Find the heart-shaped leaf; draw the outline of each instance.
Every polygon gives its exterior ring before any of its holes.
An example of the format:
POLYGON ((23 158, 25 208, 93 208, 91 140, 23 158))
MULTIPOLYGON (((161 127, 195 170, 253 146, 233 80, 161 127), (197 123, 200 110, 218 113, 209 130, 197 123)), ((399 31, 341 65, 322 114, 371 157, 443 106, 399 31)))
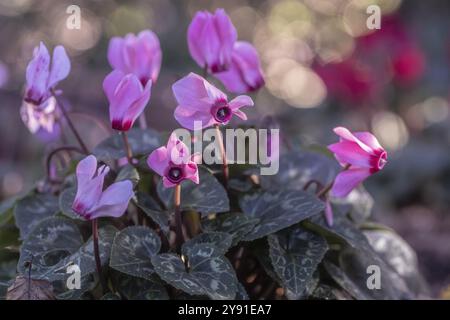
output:
POLYGON ((298 227, 296 228, 284 230, 275 234, 269 235, 268 239, 270 256, 274 270, 281 280, 286 291, 286 295, 289 299, 296 300, 302 297, 315 272, 318 265, 322 260, 328 248, 327 244, 324 238, 298 227))
POLYGON ((145 278, 151 277, 154 272, 154 269, 151 263, 151 257, 155 255, 159 252, 161 244, 160 238, 154 231, 149 228, 141 226, 132 226, 122 230, 116 234, 111 251, 110 266, 115 269, 122 272, 133 276, 145 278))
POLYGON ((131 276, 120 272, 116 272, 113 274, 115 286, 120 294, 128 300, 168 300, 169 296, 163 282, 157 276, 153 276, 147 279, 140 278, 131 276))
POLYGON ((224 255, 230 247, 232 242, 232 236, 226 233, 222 232, 208 232, 206 233, 202 233, 187 241, 183 244, 183 248, 186 253, 192 248, 196 248, 196 244, 205 243, 209 244, 214 245, 219 252, 224 255))
POLYGON ((50 194, 31 194, 18 201, 14 209, 14 213, 16 224, 20 231, 20 235, 21 239, 25 239, 34 226, 35 226, 42 220, 58 213, 59 209, 58 198, 50 194))
POLYGON ((15 280, 12 286, 8 288, 8 291, 6 297, 7 300, 55 300, 52 285, 48 281, 44 280, 40 280, 30 279, 24 276, 18 276, 15 280))
MULTIPOLYGON (((133 156, 144 155, 150 154, 150 153, 161 145, 160 136, 156 131, 149 129, 142 130, 144 129, 133 128, 127 132, 129 144, 133 154, 133 156)), ((112 136, 106 139, 94 148, 93 153, 97 158, 99 160, 105 161, 110 160, 116 160, 127 156, 125 150, 123 143, 123 139, 118 132, 112 136)))
POLYGON ((155 270, 162 279, 173 286, 191 295, 206 295, 213 299, 223 300, 226 299, 234 299, 237 292, 237 280, 233 268, 229 262, 220 252, 215 246, 203 243, 194 245, 184 252, 185 258, 187 258, 188 266, 187 268, 178 255, 166 253, 154 256, 152 260, 155 270))
POLYGON ((18 264, 18 270, 25 274, 28 270, 25 266, 26 262, 32 262, 31 274, 33 278, 39 278, 50 268, 64 258, 76 252, 83 245, 83 239, 76 224, 69 219, 57 217, 51 217, 41 221, 30 233, 23 243, 20 254, 20 258, 18 264))
MULTIPOLYGON (((191 181, 183 181, 181 187, 181 210, 192 210, 200 212, 204 216, 211 213, 216 213, 229 211, 229 201, 226 190, 214 176, 205 169, 200 167, 199 172, 200 184, 197 185, 191 181)), ((168 209, 173 209, 174 188, 165 188, 162 183, 162 180, 158 185, 157 191, 160 198, 168 209)))
POLYGON ((240 202, 240 206, 245 214, 250 217, 259 219, 258 223, 253 229, 243 240, 249 241, 260 238, 288 227, 319 213, 324 209, 324 203, 315 196, 306 192, 291 190, 279 190, 277 191, 266 191, 243 197, 240 202))
POLYGON ((240 241, 245 238, 246 235, 253 230, 253 229, 259 221, 259 219, 250 217, 242 213, 226 213, 218 215, 213 219, 207 220, 202 221, 204 231, 212 232, 214 231, 219 232, 223 232, 232 235, 232 246, 236 245, 240 241))
POLYGON ((158 225, 165 234, 168 235, 170 230, 169 219, 169 214, 161 209, 157 202, 150 196, 142 192, 137 192, 137 206, 158 225))

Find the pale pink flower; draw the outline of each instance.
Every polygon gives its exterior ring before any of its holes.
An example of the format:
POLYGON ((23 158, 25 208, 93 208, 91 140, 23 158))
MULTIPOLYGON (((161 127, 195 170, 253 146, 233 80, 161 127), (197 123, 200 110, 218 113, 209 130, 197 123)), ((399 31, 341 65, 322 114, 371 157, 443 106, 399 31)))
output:
POLYGON ((128 206, 130 200, 133 195, 133 186, 131 181, 127 180, 116 182, 111 185, 103 191, 104 178, 109 171, 109 167, 105 165, 100 166, 97 170, 97 159, 92 154, 79 162, 76 169, 77 185, 77 191, 75 199, 73 203, 72 208, 76 213, 86 219, 91 220, 100 217, 119 217, 124 214, 128 206))
POLYGON ((154 84, 158 77, 161 68, 162 54, 158 37, 151 30, 145 30, 136 35, 129 33, 124 37, 113 37, 110 41, 108 49, 108 60, 110 64, 114 69, 119 70, 126 74, 131 73, 136 75, 144 87, 150 79, 154 84))
POLYGON ((228 102, 227 96, 221 91, 212 85, 202 77, 191 72, 189 75, 177 81, 172 87, 173 92, 178 104, 174 114, 175 118, 183 127, 193 130, 195 121, 201 122, 202 129, 216 124, 227 124, 231 119, 234 114, 243 120, 247 120, 246 114, 239 109, 245 106, 253 106, 253 101, 249 96, 243 95, 239 96, 228 102))
POLYGON ((224 85, 228 91, 235 93, 245 93, 255 91, 262 87, 265 83, 261 66, 259 56, 256 50, 249 42, 239 41, 234 44, 231 62, 229 69, 226 71, 214 74, 224 85))
POLYGON ((205 68, 211 73, 223 71, 229 69, 234 44, 237 38, 237 32, 230 19, 223 9, 217 9, 214 14, 206 11, 198 11, 189 26, 188 31, 188 45, 191 56, 197 63, 200 67, 205 68))
POLYGON ((26 88, 24 100, 29 103, 39 106, 51 96, 51 90, 54 89, 58 82, 66 78, 70 71, 70 61, 63 46, 58 46, 54 48, 52 61, 50 61, 50 55, 45 45, 41 42, 39 46, 35 48, 32 60, 29 63, 26 70, 26 88))
POLYGON ((176 137, 175 133, 172 133, 166 146, 163 146, 153 151, 149 156, 147 160, 148 166, 162 177, 163 181, 163 185, 167 188, 173 187, 185 180, 190 180, 197 184, 199 183, 199 179, 197 163, 195 161, 196 155, 191 155, 186 145, 176 137))
POLYGON ((106 77, 103 83, 103 88, 109 102, 110 121, 113 129, 124 131, 128 131, 133 125, 135 121, 144 110, 150 98, 152 82, 150 79, 144 87, 135 74, 126 74, 118 70, 114 70, 106 77))

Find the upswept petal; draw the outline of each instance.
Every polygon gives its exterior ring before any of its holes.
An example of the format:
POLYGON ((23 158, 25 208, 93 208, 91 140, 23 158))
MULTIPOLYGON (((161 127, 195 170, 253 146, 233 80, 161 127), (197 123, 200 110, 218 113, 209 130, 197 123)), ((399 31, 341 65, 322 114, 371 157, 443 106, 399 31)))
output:
POLYGON ((149 156, 147 160, 147 163, 149 167, 161 176, 163 176, 165 172, 165 171, 169 164, 169 160, 167 148, 164 146, 161 147, 153 151, 149 156))
POLYGON ((355 166, 362 167, 370 167, 371 163, 370 162, 370 156, 372 156, 362 149, 355 143, 351 142, 345 139, 344 141, 329 145, 328 149, 335 154, 336 159, 340 162, 340 164, 344 166, 348 164, 355 166))
POLYGON ((32 60, 29 63, 26 70, 27 94, 29 99, 38 100, 42 97, 47 90, 47 83, 50 71, 49 72, 50 62, 50 56, 48 51, 45 45, 41 41, 39 47, 35 48, 32 60))
POLYGON ((331 194, 336 197, 345 197, 356 187, 364 180, 372 174, 369 168, 353 168, 346 170, 339 173, 336 178, 331 191, 331 194))
POLYGON ((59 45, 60 46, 56 46, 53 52, 53 56, 51 66, 50 74, 48 79, 47 88, 52 88, 60 81, 66 78, 70 72, 71 66, 70 61, 65 50, 63 46, 59 45))
POLYGON ((372 154, 373 152, 372 148, 367 145, 362 141, 359 139, 347 129, 343 127, 338 127, 334 129, 335 133, 344 140, 350 141, 356 143, 365 151, 372 154))
POLYGON ((111 184, 102 194, 97 204, 91 211, 91 219, 108 216, 113 217, 119 217, 123 215, 128 206, 129 201, 133 195, 133 186, 130 180, 126 180, 111 184))

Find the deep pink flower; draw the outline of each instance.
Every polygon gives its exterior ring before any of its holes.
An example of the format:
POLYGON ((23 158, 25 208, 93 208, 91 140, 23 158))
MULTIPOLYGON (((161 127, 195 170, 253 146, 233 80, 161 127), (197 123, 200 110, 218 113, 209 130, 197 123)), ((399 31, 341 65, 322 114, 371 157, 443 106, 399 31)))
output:
POLYGON ((105 165, 100 166, 97 170, 97 159, 92 154, 79 162, 76 170, 77 182, 77 191, 75 199, 73 203, 72 208, 77 214, 89 220, 104 216, 115 217, 119 217, 123 215, 127 208, 130 200, 133 195, 133 186, 130 180, 126 180, 114 183, 103 191, 104 177, 109 171, 109 167, 105 165))
POLYGON ((23 101, 20 111, 21 118, 31 133, 43 138, 44 141, 54 140, 59 137, 60 131, 60 126, 58 122, 60 119, 60 112, 55 98, 51 96, 37 107, 33 104, 25 101, 23 101))
POLYGON ((143 111, 150 98, 152 81, 150 79, 144 87, 135 74, 124 74, 122 71, 114 70, 106 77, 103 83, 103 89, 109 101, 109 107, 110 119, 113 129, 124 131, 128 131, 133 125, 135 121, 143 111))
POLYGON ((231 58, 234 44, 237 38, 237 32, 230 19, 223 9, 217 9, 214 14, 206 11, 198 11, 189 26, 188 31, 188 45, 191 56, 202 68, 207 68, 208 72, 212 73, 216 72, 220 72, 228 69, 231 62, 231 58))
POLYGON ((225 85, 226 89, 234 93, 244 93, 254 91, 258 89, 264 85, 264 80, 259 57, 257 51, 250 43, 242 41, 237 41, 234 46, 230 67, 227 71, 213 74, 225 85))
POLYGON ((50 61, 50 55, 45 45, 41 42, 39 46, 35 48, 32 60, 29 63, 26 70, 26 88, 24 100, 29 103, 31 103, 38 107, 51 96, 50 90, 55 88, 58 82, 66 78, 70 71, 70 62, 63 46, 58 46, 54 48, 52 61, 50 61))
POLYGON ((114 69, 119 70, 126 74, 131 73, 137 76, 137 77, 145 87, 149 79, 156 83, 161 68, 162 54, 158 37, 151 30, 145 30, 140 32, 137 36, 131 33, 122 38, 120 37, 113 37, 110 41, 108 49, 108 60, 110 64, 114 69))
POLYGON ((149 156, 147 160, 148 166, 161 176, 163 177, 163 183, 166 188, 174 187, 182 182, 182 181, 187 179, 192 181, 197 184, 199 183, 198 167, 195 161, 196 155, 190 155, 189 151, 186 145, 176 137, 175 133, 172 133, 166 147, 163 146, 153 151, 149 156))
POLYGON ((387 161, 387 153, 378 142, 375 136, 368 132, 358 132, 352 133, 347 129, 342 127, 338 127, 333 130, 340 138, 340 142, 328 146, 328 149, 333 152, 336 158, 343 167, 348 167, 348 169, 341 172, 336 178, 331 192, 334 197, 345 197, 366 178, 382 169, 387 161))
POLYGON ((227 124, 231 119, 234 114, 245 121, 248 117, 239 109, 245 106, 253 106, 253 101, 249 96, 241 95, 228 102, 227 96, 221 91, 212 85, 199 75, 192 73, 177 81, 172 87, 173 92, 178 104, 174 114, 175 118, 183 127, 194 130, 194 121, 199 121, 202 125, 202 129, 217 124, 227 124))

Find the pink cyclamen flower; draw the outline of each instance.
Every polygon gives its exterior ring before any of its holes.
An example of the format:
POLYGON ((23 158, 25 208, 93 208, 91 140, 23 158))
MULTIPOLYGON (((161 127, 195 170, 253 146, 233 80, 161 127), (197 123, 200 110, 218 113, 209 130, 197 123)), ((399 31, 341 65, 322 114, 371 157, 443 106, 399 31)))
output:
POLYGON ((234 114, 245 121, 248 117, 239 109, 245 106, 253 106, 253 101, 249 96, 243 95, 239 96, 228 102, 227 96, 221 91, 212 85, 202 77, 191 72, 189 75, 177 81, 172 87, 173 92, 178 104, 174 114, 177 121, 184 127, 188 129, 194 130, 194 122, 201 122, 203 128, 218 124, 227 124, 231 119, 234 114))
POLYGON ((133 195, 133 186, 130 180, 126 180, 114 183, 103 191, 104 178, 109 171, 109 167, 105 165, 100 166, 97 170, 97 159, 92 154, 79 162, 76 170, 77 182, 77 191, 75 199, 73 203, 72 208, 77 214, 89 220, 104 216, 115 217, 119 217, 123 215, 127 208, 130 200, 133 195))
POLYGON ((50 55, 45 45, 41 42, 39 46, 35 48, 32 60, 29 63, 26 70, 26 88, 24 100, 36 106, 39 106, 47 100, 51 95, 51 90, 54 89, 58 82, 66 78, 70 71, 70 61, 63 46, 58 46, 54 48, 52 61, 50 61, 50 55))
POLYGON ((148 80, 152 80, 153 84, 157 79, 160 71, 162 58, 162 54, 158 37, 151 30, 145 30, 140 32, 137 36, 131 33, 122 38, 120 37, 113 37, 110 41, 108 49, 108 60, 110 64, 114 69, 119 70, 126 74, 131 73, 137 76, 144 87, 147 84, 148 80))
POLYGON ((126 74, 118 70, 114 70, 106 77, 103 83, 103 89, 109 101, 109 107, 110 119, 113 129, 124 131, 128 131, 133 125, 135 121, 144 110, 150 98, 152 81, 150 79, 144 87, 135 74, 126 74))
POLYGON ((336 158, 342 166, 348 168, 338 174, 332 187, 331 194, 336 197, 344 197, 348 194, 364 180, 371 175, 381 170, 387 162, 387 153, 379 143, 375 136, 368 132, 358 132, 352 133, 347 129, 342 127, 338 127, 333 130, 340 138, 340 142, 328 146, 328 149, 333 152, 336 158))
POLYGON ((185 180, 190 180, 197 184, 199 183, 198 167, 195 159, 196 155, 190 155, 189 151, 186 145, 176 137, 175 133, 172 133, 166 146, 163 146, 153 151, 149 156, 147 160, 147 165, 163 178, 163 185, 167 188, 173 187, 185 180))
POLYGON ((262 87, 265 83, 261 67, 259 56, 255 48, 250 43, 242 41, 238 41, 234 45, 230 67, 227 71, 213 74, 223 83, 227 90, 234 93, 244 93, 257 90, 262 87))
POLYGON ((188 45, 191 56, 201 68, 207 68, 208 72, 212 73, 227 70, 231 62, 231 58, 234 44, 237 38, 237 32, 230 19, 223 9, 217 9, 214 14, 206 11, 198 11, 189 26, 188 31, 188 45))

